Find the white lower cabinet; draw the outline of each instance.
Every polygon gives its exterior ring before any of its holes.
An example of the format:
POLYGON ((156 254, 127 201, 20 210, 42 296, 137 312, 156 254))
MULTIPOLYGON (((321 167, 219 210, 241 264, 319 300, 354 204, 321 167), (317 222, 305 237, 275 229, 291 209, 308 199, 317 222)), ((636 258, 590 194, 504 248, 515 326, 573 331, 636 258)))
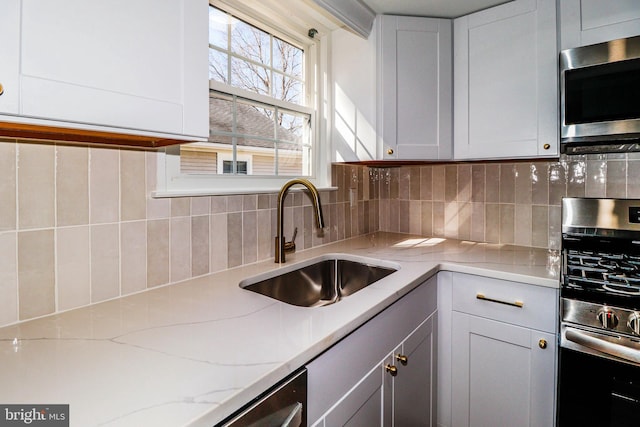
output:
POLYGON ((453 312, 452 363, 454 367, 452 375, 453 426, 493 427, 497 426, 524 427, 548 427, 554 425, 554 393, 555 339, 553 334, 547 333, 462 313, 453 312))
MULTIPOLYGON (((440 371, 443 383, 448 384, 443 390, 450 389, 451 397, 445 400, 449 406, 450 416, 441 416, 441 424, 456 427, 485 427, 506 426, 549 427, 555 425, 556 353, 556 330, 558 297, 556 289, 457 273, 449 273, 451 288, 448 320, 451 328, 450 340, 442 343, 450 349, 449 371, 440 371)), ((447 311, 447 306, 439 308, 440 314, 447 311)))
POLYGON ((381 408, 383 397, 383 385, 382 376, 380 370, 376 367, 357 385, 351 390, 323 417, 312 425, 319 426, 372 426, 381 425, 381 408))
POLYGON ((384 426, 428 426, 435 425, 435 415, 433 407, 433 398, 435 394, 435 350, 436 346, 434 329, 435 317, 433 314, 397 348, 387 359, 383 364, 384 372, 384 426), (394 367, 398 370, 395 376, 389 374, 389 370, 394 367))
POLYGON ((435 395, 436 329, 436 281, 435 276, 414 290, 307 365, 308 375, 308 425, 330 427, 339 426, 435 426, 435 411, 433 401, 435 395))

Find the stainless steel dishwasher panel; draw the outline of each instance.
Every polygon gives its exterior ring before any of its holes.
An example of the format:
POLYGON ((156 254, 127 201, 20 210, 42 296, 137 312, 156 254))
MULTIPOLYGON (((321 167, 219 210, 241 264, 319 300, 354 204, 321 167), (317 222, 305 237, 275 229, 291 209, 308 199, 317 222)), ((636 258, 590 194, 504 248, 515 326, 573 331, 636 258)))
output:
POLYGON ((292 375, 257 399, 257 401, 250 403, 248 407, 221 424, 218 427, 294 427, 307 426, 307 372, 305 368, 292 375))

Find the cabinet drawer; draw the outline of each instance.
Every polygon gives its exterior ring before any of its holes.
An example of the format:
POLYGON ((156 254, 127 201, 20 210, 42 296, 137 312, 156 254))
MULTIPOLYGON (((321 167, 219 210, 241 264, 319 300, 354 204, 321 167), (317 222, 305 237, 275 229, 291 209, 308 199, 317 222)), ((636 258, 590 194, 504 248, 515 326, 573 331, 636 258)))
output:
POLYGON ((558 300, 557 289, 471 275, 455 273, 453 276, 452 303, 453 310, 517 325, 554 333, 557 328, 557 312, 558 300))

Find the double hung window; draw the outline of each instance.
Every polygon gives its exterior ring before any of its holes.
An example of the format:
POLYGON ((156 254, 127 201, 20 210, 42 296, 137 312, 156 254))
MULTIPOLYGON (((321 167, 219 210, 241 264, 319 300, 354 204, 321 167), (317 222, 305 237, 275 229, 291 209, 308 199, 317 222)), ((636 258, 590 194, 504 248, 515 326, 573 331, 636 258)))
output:
POLYGON ((209 9, 209 100, 210 134, 208 141, 186 144, 167 150, 167 180, 178 184, 184 190, 212 188, 213 192, 233 188, 237 184, 229 184, 231 178, 242 180, 242 187, 250 187, 258 181, 271 181, 276 188, 280 182, 295 176, 314 177, 317 158, 315 115, 313 91, 313 74, 315 45, 310 38, 297 40, 248 17, 241 17, 210 4, 209 9))

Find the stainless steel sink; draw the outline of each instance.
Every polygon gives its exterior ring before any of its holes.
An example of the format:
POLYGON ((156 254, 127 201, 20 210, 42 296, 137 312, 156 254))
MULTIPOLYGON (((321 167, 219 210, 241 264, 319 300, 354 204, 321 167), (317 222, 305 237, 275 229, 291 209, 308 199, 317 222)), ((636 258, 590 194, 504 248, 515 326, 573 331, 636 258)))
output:
POLYGON ((293 305, 305 307, 316 307, 332 304, 344 298, 397 271, 399 267, 394 263, 376 260, 344 254, 328 254, 320 257, 281 268, 240 282, 240 287, 275 299, 293 305))

